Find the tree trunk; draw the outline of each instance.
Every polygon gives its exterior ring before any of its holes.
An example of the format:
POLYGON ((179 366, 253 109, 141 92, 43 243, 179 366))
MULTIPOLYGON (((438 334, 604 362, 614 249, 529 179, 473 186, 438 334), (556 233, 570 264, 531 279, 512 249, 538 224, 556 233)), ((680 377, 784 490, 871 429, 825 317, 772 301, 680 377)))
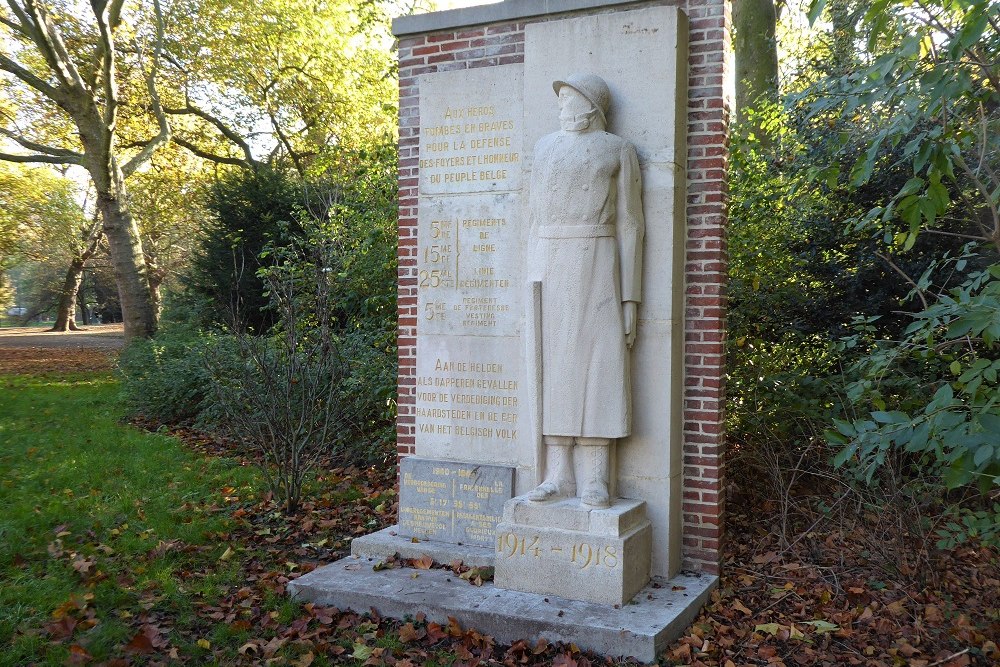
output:
POLYGON ((139 231, 131 215, 123 203, 124 187, 119 185, 117 194, 106 190, 98 193, 98 206, 102 214, 103 228, 107 241, 119 291, 126 340, 151 337, 155 333, 157 326, 156 310, 153 306, 139 231))
POLYGON ((777 46, 775 34, 778 15, 774 0, 733 0, 733 17, 736 84, 736 114, 739 121, 746 121, 746 109, 755 107, 759 98, 777 99, 778 67, 777 46))
POLYGON ((114 142, 113 131, 103 124, 101 116, 93 111, 88 111, 76 119, 85 158, 84 165, 91 177, 97 196, 97 208, 101 216, 121 305, 125 340, 153 337, 157 327, 157 316, 152 304, 145 260, 139 230, 128 209, 124 174, 114 155, 114 142))
POLYGON ((87 308, 84 287, 85 289, 85 284, 81 281, 81 288, 78 294, 77 302, 80 310, 81 320, 82 325, 87 326, 92 324, 90 314, 87 308))
POLYGON ((857 53, 855 49, 855 40, 857 36, 857 19, 853 14, 854 10, 849 0, 835 0, 827 5, 833 29, 832 40, 832 60, 833 74, 838 77, 848 73, 857 62, 857 53))
POLYGON ((155 254, 148 254, 146 259, 148 279, 152 305, 158 319, 162 311, 162 303, 161 286, 166 277, 166 271, 159 265, 155 254))
POLYGON ((59 332, 74 331, 78 330, 75 321, 75 316, 77 295, 81 284, 85 259, 75 256, 68 270, 60 296, 55 324, 50 330, 59 332))

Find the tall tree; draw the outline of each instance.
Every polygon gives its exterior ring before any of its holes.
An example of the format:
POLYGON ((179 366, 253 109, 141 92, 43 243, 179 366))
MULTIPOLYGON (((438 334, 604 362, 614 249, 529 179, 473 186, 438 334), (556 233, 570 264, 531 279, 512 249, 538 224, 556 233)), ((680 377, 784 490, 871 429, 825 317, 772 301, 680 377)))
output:
MULTIPOLYGON (((99 216, 95 215, 90 222, 79 226, 79 236, 74 241, 73 253, 59 295, 55 321, 50 331, 66 332, 78 330, 75 321, 75 314, 78 301, 78 297, 87 261, 98 252, 103 235, 99 216)), ((86 304, 81 304, 83 313, 86 321, 86 304)))
MULTIPOLYGON (((80 165, 86 169, 93 182, 119 289, 127 338, 146 337, 155 333, 156 321, 138 229, 129 209, 125 182, 169 137, 169 127, 156 89, 164 32, 159 0, 152 1, 152 30, 126 29, 123 13, 124 0, 91 0, 88 12, 78 6, 39 0, 8 0, 0 10, 0 33, 11 46, 0 52, 0 72, 33 99, 45 114, 55 114, 71 123, 76 134, 73 145, 51 145, 30 130, 38 127, 41 114, 33 111, 6 123, 0 133, 27 153, 0 153, 0 160, 80 165), (135 109, 147 108, 157 132, 128 151, 119 143, 119 120, 123 102, 119 63, 124 49, 130 54, 128 66, 145 80, 145 96, 135 109)), ((141 25, 141 15, 133 18, 141 25)))
POLYGON ((778 91, 778 61, 776 35, 778 12, 775 0, 733 0, 733 19, 736 80, 736 112, 738 120, 746 119, 746 112, 762 97, 776 100, 778 91))
POLYGON ((213 178, 212 165, 172 143, 156 153, 147 168, 135 174, 130 182, 130 197, 141 234, 154 306, 160 311, 162 303, 161 290, 188 267, 207 227, 206 220, 210 217, 204 203, 213 178))
POLYGON ((320 3, 309 0, 261 0, 255 4, 249 21, 242 0, 174 0, 166 17, 165 71, 178 86, 163 94, 165 109, 173 121, 173 141, 200 156, 219 163, 256 169, 263 165, 288 164, 303 176, 325 147, 369 145, 395 128, 395 80, 388 10, 398 4, 388 0, 332 0, 320 3))
MULTIPOLYGON (((95 230, 93 223, 87 223, 81 207, 77 200, 77 183, 47 166, 33 167, 0 163, 0 274, 20 264, 45 265, 44 275, 63 272, 85 248, 81 246, 81 237, 89 238, 95 230)), ((42 298, 45 303, 30 304, 22 297, 20 305, 46 309, 51 308, 51 300, 42 298)), ((38 286, 37 293, 58 294, 58 289, 47 284, 38 286)))

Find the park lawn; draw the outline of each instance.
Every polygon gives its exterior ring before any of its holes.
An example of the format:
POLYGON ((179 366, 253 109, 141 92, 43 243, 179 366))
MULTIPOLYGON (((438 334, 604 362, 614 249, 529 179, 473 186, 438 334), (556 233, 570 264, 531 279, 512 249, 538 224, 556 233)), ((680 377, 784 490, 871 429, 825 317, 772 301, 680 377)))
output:
MULTIPOLYGON (((117 382, 108 370, 80 373, 0 374, 0 606, 0 665, 129 664, 219 664, 360 665, 395 655, 412 665, 450 665, 470 647, 485 654, 495 650, 492 641, 473 631, 427 623, 419 616, 410 624, 291 602, 284 591, 290 578, 346 554, 351 537, 384 525, 394 514, 393 472, 325 471, 311 483, 310 498, 299 515, 287 517, 271 499, 255 466, 220 454, 219 444, 186 444, 167 434, 146 432, 120 422, 117 382)), ((513 649, 519 655, 528 650, 524 644, 513 649)))
POLYGON ((109 372, 66 375, 0 375, 0 599, 0 665, 21 663, 62 664, 73 651, 102 661, 120 653, 136 634, 136 619, 153 612, 170 614, 178 650, 198 650, 197 637, 184 635, 202 627, 193 610, 195 600, 211 599, 221 588, 240 581, 239 563, 236 559, 218 560, 229 545, 218 537, 232 528, 231 512, 221 509, 229 499, 256 495, 262 485, 256 471, 231 460, 196 456, 170 437, 147 433, 119 424, 116 409, 117 385, 109 372))
MULTIPOLYGON (((396 514, 392 469, 322 469, 312 481, 301 512, 288 517, 266 492, 259 472, 233 447, 178 428, 181 439, 120 424, 116 383, 108 370, 41 374, 31 358, 21 369, 0 379, 0 665, 126 664, 235 664, 448 666, 456 664, 594 666, 629 662, 580 652, 575 646, 520 641, 506 647, 470 628, 428 622, 416 608, 407 622, 292 603, 284 588, 293 577, 347 554, 351 538, 390 523, 396 514)), ((774 512, 736 501, 730 513, 727 559, 720 587, 694 624, 665 652, 660 664, 750 664, 969 665, 995 665, 1000 658, 1000 556, 975 544, 931 553, 907 537, 876 529, 876 518, 815 527, 792 547, 782 546, 769 524, 774 512)), ((388 560, 378 566, 428 568, 432 563, 388 560)), ((472 581, 468 568, 453 565, 456 575, 472 581)), ((88 357, 72 369, 94 363, 88 357)))

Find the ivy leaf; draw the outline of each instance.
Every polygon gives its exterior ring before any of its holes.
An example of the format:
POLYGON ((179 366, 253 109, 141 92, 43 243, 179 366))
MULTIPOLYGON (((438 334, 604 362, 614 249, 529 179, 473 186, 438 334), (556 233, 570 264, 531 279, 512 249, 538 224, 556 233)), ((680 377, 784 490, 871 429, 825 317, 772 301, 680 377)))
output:
POLYGON ((780 624, 772 622, 773 623, 768 623, 755 625, 755 631, 759 632, 763 632, 770 635, 775 636, 785 628, 780 624))
POLYGON ((813 26, 821 14, 826 5, 827 0, 811 0, 807 15, 810 26, 813 26))
POLYGON ((975 451, 973 458, 973 462, 977 468, 981 467, 993 457, 994 447, 989 444, 981 444, 975 451))
POLYGON ((355 660, 364 661, 370 657, 372 653, 372 648, 363 643, 358 642, 353 645, 353 652, 352 656, 355 660))
POLYGON ((840 629, 840 625, 823 620, 813 620, 811 621, 804 621, 803 624, 809 625, 813 626, 818 634, 824 634, 836 631, 840 629))

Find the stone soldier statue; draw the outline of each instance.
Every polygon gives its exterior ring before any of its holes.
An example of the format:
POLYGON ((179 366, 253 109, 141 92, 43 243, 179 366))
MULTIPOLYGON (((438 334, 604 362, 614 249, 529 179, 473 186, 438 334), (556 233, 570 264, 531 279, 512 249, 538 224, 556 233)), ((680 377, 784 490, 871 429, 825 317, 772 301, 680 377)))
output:
POLYGON ((546 456, 546 477, 527 497, 536 501, 577 495, 572 452, 584 457, 585 478, 580 503, 591 508, 609 507, 610 446, 613 440, 630 435, 631 426, 631 395, 628 354, 636 336, 637 306, 640 300, 644 223, 641 200, 641 176, 634 146, 605 130, 611 96, 606 82, 594 74, 578 74, 552 84, 558 96, 561 130, 541 138, 535 148, 528 207, 539 266, 532 267, 541 273, 542 427, 546 456))

